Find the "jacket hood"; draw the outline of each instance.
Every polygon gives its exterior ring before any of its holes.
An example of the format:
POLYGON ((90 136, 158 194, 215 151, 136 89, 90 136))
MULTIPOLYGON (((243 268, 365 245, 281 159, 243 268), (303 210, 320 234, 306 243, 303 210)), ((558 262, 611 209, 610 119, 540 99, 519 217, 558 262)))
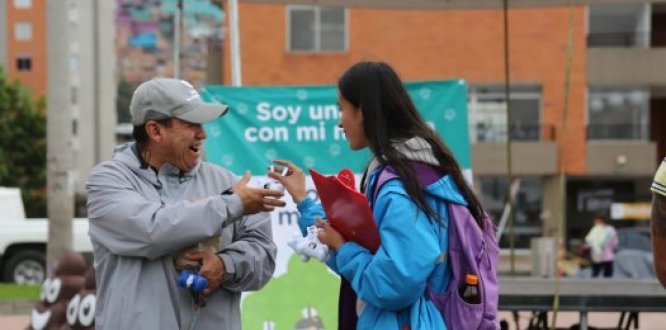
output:
POLYGON ((450 202, 462 205, 467 206, 468 204, 450 175, 446 175, 441 178, 435 182, 427 186, 425 190, 426 190, 427 194, 435 197, 444 201, 450 202))
MULTIPOLYGON (((419 137, 415 137, 407 140, 395 141, 390 142, 394 148, 408 160, 420 162, 430 165, 438 165, 438 162, 432 153, 432 149, 428 143, 423 139, 419 137)), ((365 172, 364 177, 374 172, 381 164, 374 155, 370 160, 365 172)), ((368 182, 364 180, 362 189, 365 189, 368 182)))
POLYGON ((136 174, 157 187, 161 187, 162 185, 157 176, 177 176, 183 182, 192 179, 194 175, 198 172, 201 166, 201 161, 191 170, 188 172, 183 171, 169 163, 165 163, 159 170, 159 174, 155 171, 147 164, 142 160, 135 142, 130 142, 128 143, 117 146, 114 151, 113 160, 117 161, 123 164, 136 174))
MULTIPOLYGON (((391 143, 398 153, 402 154, 407 159, 424 163, 430 165, 438 165, 438 160, 434 157, 431 146, 427 142, 427 141, 419 137, 415 137, 407 140, 395 141, 391 143)), ((368 166, 368 173, 372 173, 380 164, 376 157, 373 156, 368 166)))
MULTIPOLYGON (((439 164, 433 153, 431 146, 422 138, 415 137, 401 143, 396 143, 396 149, 406 158, 412 161, 435 166, 439 164)), ((427 194, 446 201, 464 205, 468 204, 460 192, 457 186, 450 175, 445 175, 438 180, 428 185, 425 189, 427 194)))
MULTIPOLYGON (((438 165, 438 160, 434 157, 431 146, 422 138, 415 137, 405 141, 394 143, 396 150, 402 154, 406 159, 428 165, 438 165)), ((464 205, 468 204, 450 175, 445 175, 428 185, 425 189, 426 193, 441 200, 458 204, 464 205)), ((374 171, 379 166, 379 162, 374 157, 367 169, 374 175, 378 175, 380 171, 374 171)), ((375 182, 377 179, 371 179, 370 181, 375 182)))

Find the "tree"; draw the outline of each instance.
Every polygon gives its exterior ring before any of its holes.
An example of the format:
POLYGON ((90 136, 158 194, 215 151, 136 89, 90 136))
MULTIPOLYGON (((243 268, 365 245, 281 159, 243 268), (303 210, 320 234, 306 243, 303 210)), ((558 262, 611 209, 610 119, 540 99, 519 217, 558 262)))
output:
POLYGON ((17 187, 21 189, 24 202, 26 206, 26 213, 28 217, 46 217, 46 121, 45 102, 44 98, 34 99, 29 89, 17 81, 10 82, 2 66, 0 66, 0 186, 17 187))
POLYGON ((119 123, 127 123, 131 122, 131 118, 129 108, 131 101, 132 96, 136 87, 126 80, 122 78, 118 84, 116 103, 117 119, 119 123))

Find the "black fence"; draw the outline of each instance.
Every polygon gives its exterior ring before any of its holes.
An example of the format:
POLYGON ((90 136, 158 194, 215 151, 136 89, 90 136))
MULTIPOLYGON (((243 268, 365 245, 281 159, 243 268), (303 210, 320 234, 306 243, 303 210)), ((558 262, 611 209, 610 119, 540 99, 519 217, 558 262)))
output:
POLYGON ((587 124, 587 140, 649 140, 650 134, 649 125, 643 124, 587 124))
POLYGON ((587 43, 588 47, 628 47, 626 48, 645 46, 649 46, 651 34, 646 32, 613 32, 611 33, 590 33, 587 37, 587 43))
MULTIPOLYGON (((512 124, 510 129, 511 131, 511 139, 518 141, 539 141, 543 140, 547 141, 551 141, 555 140, 555 128, 553 125, 545 124, 512 124)), ((507 126, 504 124, 493 124, 477 123, 475 127, 475 137, 477 142, 505 142, 507 139, 507 126)))

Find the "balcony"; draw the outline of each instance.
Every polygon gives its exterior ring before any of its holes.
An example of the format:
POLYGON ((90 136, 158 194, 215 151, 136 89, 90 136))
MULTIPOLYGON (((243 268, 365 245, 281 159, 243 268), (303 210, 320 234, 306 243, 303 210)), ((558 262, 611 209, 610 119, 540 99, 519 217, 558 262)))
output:
MULTIPOLYGON (((514 175, 535 176, 555 174, 557 169, 557 151, 555 126, 546 124, 536 124, 532 125, 516 124, 511 126, 512 150, 512 168, 514 175)), ((506 146, 507 130, 505 125, 477 125, 471 128, 472 144, 472 162, 474 175, 505 175, 507 171, 507 150, 506 146)))
POLYGON ((588 141, 586 149, 587 165, 587 175, 610 176, 616 177, 629 176, 627 177, 636 176, 651 177, 654 173, 656 161, 656 143, 647 140, 605 141, 600 140, 596 141, 588 141))
POLYGON ((589 5, 588 9, 587 64, 587 84, 591 86, 628 86, 661 87, 666 85, 666 77, 663 70, 666 64, 666 49, 660 47, 663 43, 664 30, 663 28, 666 17, 655 4, 635 2, 626 2, 622 4, 589 5))
POLYGON ((587 171, 589 175, 636 176, 649 176, 653 174, 656 161, 656 144, 650 140, 650 126, 646 124, 588 124, 586 129, 588 142, 586 147, 587 165, 587 171))
POLYGON ((630 48, 617 46, 610 48, 606 47, 592 48, 587 48, 587 82, 589 86, 637 86, 660 87, 666 86, 666 77, 663 73, 666 66, 666 48, 630 48))

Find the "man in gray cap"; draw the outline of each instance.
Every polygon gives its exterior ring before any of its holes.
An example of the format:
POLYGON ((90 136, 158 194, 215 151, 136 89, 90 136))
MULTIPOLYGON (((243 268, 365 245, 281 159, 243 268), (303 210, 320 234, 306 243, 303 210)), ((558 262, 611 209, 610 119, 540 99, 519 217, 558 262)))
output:
POLYGON ((259 289, 267 283, 274 271, 276 250, 272 237, 268 211, 284 205, 279 191, 247 187, 250 172, 240 179, 226 169, 202 161, 203 142, 207 136, 202 125, 227 113, 226 105, 204 103, 193 86, 183 80, 159 78, 144 83, 135 90, 130 107, 135 141, 117 147, 112 160, 103 162, 94 168, 87 183, 90 226, 89 232, 94 249, 97 288, 96 329, 240 329, 240 296, 243 291, 259 289), (203 293, 194 295, 189 288, 179 287, 173 257, 186 247, 218 237, 220 242, 216 253, 199 252, 189 255, 189 260, 201 262, 199 274, 209 282, 203 293))

